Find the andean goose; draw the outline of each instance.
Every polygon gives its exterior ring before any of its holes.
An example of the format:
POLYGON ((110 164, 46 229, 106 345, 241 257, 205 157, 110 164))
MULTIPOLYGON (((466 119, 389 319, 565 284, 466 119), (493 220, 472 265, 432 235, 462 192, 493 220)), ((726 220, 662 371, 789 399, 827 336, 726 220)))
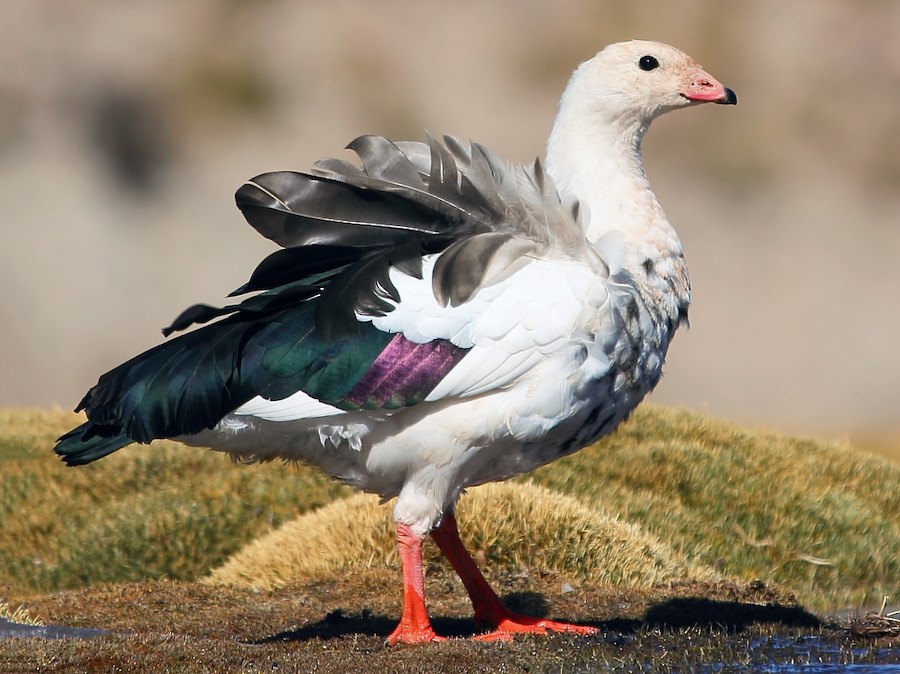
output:
POLYGON ((651 121, 664 112, 705 102, 736 104, 736 96, 681 51, 657 42, 634 41, 610 45, 576 69, 563 95, 543 163, 511 167, 482 146, 451 139, 395 143, 378 136, 363 136, 350 143, 362 165, 335 159, 320 160, 309 173, 278 172, 259 175, 238 189, 236 202, 252 226, 284 248, 267 257, 233 295, 256 293, 220 309, 198 304, 185 311, 164 334, 214 321, 165 342, 103 375, 79 404, 89 421, 62 437, 54 450, 70 465, 86 464, 130 444, 168 438, 229 453, 242 461, 280 459, 304 461, 358 489, 395 499, 394 514, 405 589, 401 622, 388 638, 389 643, 435 641, 424 601, 422 542, 429 533, 464 581, 478 622, 494 629, 482 638, 506 638, 510 633, 558 631, 592 634, 593 628, 516 615, 502 605, 459 540, 453 507, 465 487, 518 475, 580 449, 614 429, 658 382, 669 342, 687 315, 690 285, 680 242, 651 190, 642 165, 641 141, 651 121))

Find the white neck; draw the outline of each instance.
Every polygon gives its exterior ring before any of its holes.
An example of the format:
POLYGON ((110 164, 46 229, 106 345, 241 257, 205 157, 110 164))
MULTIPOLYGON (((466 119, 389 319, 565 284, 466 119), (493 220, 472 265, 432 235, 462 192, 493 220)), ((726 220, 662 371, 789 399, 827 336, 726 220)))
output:
POLYGON ((616 116, 608 111, 621 106, 606 105, 579 89, 582 83, 573 78, 560 103, 560 109, 548 142, 546 167, 560 192, 578 199, 582 206, 586 237, 594 244, 605 235, 613 233, 622 239, 627 249, 625 266, 632 271, 647 260, 682 256, 682 248, 676 233, 666 219, 661 207, 651 189, 643 167, 640 144, 650 122, 634 116, 616 116))

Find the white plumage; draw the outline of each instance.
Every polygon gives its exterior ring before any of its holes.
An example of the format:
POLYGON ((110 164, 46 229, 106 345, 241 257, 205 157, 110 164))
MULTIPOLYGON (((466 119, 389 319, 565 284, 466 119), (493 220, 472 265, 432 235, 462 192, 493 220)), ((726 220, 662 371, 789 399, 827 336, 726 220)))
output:
MULTIPOLYGON (((156 386, 126 368, 107 374, 82 402, 90 421, 78 441, 105 433, 113 438, 108 447, 84 449, 67 435, 57 450, 71 463, 84 463, 130 442, 165 435, 251 461, 278 458, 306 461, 354 487, 397 499, 394 510, 404 571, 404 616, 389 642, 434 640, 422 597, 421 540, 430 532, 463 578, 479 620, 495 628, 494 637, 520 631, 591 629, 515 616, 502 607, 458 542, 452 512, 465 487, 517 475, 583 447, 613 429, 658 382, 669 341, 686 316, 690 295, 681 244, 649 187, 640 156, 640 143, 651 121, 663 112, 701 102, 736 103, 735 96, 680 51, 659 43, 636 41, 609 46, 577 69, 563 95, 547 149, 546 167, 510 167, 479 146, 465 147, 457 141, 394 144, 375 137, 360 138, 351 145, 362 157, 362 168, 326 159, 309 175, 271 174, 254 179, 238 193, 238 201, 253 226, 282 245, 317 252, 336 260, 330 267, 306 256, 296 282, 281 258, 258 269, 247 288, 264 290, 262 310, 246 303, 219 310, 195 307, 178 319, 173 329, 233 312, 233 317, 186 335, 177 359, 198 352, 198 362, 211 363, 209 342, 234 340, 231 370, 217 353, 206 380, 174 379, 186 392, 161 404, 156 386), (196 419, 184 411, 191 400, 204 403, 205 415, 196 419), (252 322, 252 330, 239 331, 234 318, 252 322), (187 339, 209 329, 208 342, 187 339), (278 323, 308 330, 300 337, 278 323), (299 292, 293 305, 279 297, 299 292)), ((177 357, 153 350, 146 357, 173 362, 177 357)))

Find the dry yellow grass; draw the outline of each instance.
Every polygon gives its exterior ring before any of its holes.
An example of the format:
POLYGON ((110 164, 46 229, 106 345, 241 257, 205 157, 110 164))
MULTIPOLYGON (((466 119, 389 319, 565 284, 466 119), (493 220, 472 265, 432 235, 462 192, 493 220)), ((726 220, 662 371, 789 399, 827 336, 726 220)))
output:
MULTIPOLYGON (((570 497, 533 484, 499 483, 474 488, 459 502, 458 515, 462 538, 480 561, 489 566, 547 570, 575 581, 645 587, 660 582, 688 577, 709 579, 715 575, 710 569, 686 562, 663 543, 634 524, 621 521, 570 497)), ((390 505, 379 504, 375 496, 359 495, 333 503, 298 518, 244 547, 206 579, 208 583, 242 586, 268 591, 303 580, 334 577, 351 568, 398 565, 390 505)), ((429 563, 443 563, 434 546, 427 547, 429 563)))
POLYGON ((6 600, 0 599, 0 619, 4 619, 17 624, 22 625, 42 626, 44 623, 30 614, 28 610, 18 605, 14 610, 6 600))

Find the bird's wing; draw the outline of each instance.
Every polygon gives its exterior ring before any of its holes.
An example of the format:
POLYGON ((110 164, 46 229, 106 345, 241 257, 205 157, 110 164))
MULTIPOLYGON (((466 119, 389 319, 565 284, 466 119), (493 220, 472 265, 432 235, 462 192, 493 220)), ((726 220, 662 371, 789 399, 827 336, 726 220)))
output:
MULTIPOLYGON (((257 294, 221 308, 199 305, 187 309, 164 332, 168 334, 199 324, 208 324, 174 338, 103 375, 78 406, 86 411, 89 421, 56 449, 77 453, 77 441, 93 437, 117 438, 103 446, 196 433, 213 426, 225 415, 251 403, 277 402, 286 415, 286 399, 304 400, 305 414, 320 415, 325 410, 394 409, 441 397, 474 394, 504 385, 530 367, 546 345, 566 332, 546 317, 560 314, 552 285, 543 277, 549 269, 583 267, 590 254, 577 219, 577 206, 562 202, 538 162, 532 167, 509 167, 478 145, 467 147, 452 139, 399 146, 379 137, 366 136, 349 145, 360 155, 361 167, 338 160, 322 160, 311 174, 275 172, 254 178, 239 189, 235 199, 252 226, 284 247, 261 262, 247 283, 231 295, 257 294), (545 305, 534 301, 539 288, 545 305)), ((565 314, 582 305, 575 299, 565 314)))
MULTIPOLYGON (((234 412, 282 421, 329 416, 349 409, 394 410, 422 402, 478 395, 505 388, 544 359, 571 345, 577 326, 585 322, 585 306, 601 307, 607 299, 604 283, 598 284, 594 270, 578 263, 531 259, 500 282, 480 288, 468 301, 457 306, 440 304, 432 291, 429 275, 436 265, 434 256, 425 259, 422 279, 391 270, 390 276, 400 300, 392 303, 392 309, 379 316, 357 316, 368 340, 377 336, 386 341, 380 351, 372 350, 354 371, 341 380, 346 385, 340 390, 313 386, 314 382, 297 382, 299 392, 284 398, 263 392, 234 412)), ((348 343, 346 355, 359 358, 359 342, 348 343)), ((302 346, 308 347, 308 337, 301 338, 302 346)))

